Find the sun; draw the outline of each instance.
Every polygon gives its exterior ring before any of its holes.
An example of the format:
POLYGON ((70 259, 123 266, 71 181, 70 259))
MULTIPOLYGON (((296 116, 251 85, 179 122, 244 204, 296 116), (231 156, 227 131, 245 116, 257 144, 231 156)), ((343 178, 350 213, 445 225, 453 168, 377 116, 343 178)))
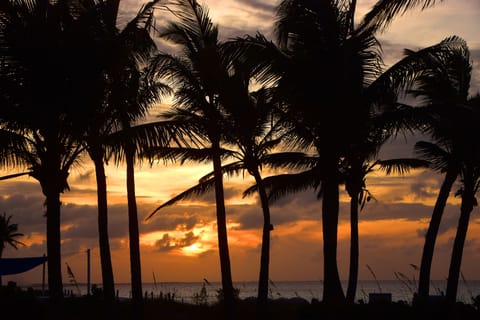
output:
POLYGON ((201 254, 210 250, 209 246, 197 242, 185 247, 180 248, 179 250, 182 255, 191 257, 193 256, 197 256, 201 254))

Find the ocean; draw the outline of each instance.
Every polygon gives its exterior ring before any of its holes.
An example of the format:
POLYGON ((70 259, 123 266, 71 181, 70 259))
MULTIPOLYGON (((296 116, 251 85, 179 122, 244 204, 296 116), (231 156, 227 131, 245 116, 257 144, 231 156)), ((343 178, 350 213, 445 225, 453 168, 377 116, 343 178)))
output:
MULTIPOLYGON (((175 300, 180 302, 195 303, 201 299, 205 302, 212 303, 217 301, 217 292, 221 287, 221 283, 217 282, 163 282, 161 283, 143 283, 143 290, 147 298, 156 298, 161 297, 175 300), (203 285, 205 289, 203 295, 201 293, 203 285)), ((374 281, 366 280, 359 280, 357 287, 356 301, 362 300, 368 302, 370 293, 391 293, 392 301, 403 301, 411 303, 417 284, 413 281, 387 280, 374 281)), ((313 299, 322 300, 322 281, 269 281, 269 294, 271 299, 301 297, 310 302, 313 299)), ((457 301, 472 304, 472 297, 480 296, 480 280, 472 280, 464 281, 460 280, 457 297, 457 301)), ((235 282, 234 287, 238 289, 239 297, 243 299, 257 296, 257 281, 235 282)), ((67 294, 82 295, 87 293, 87 284, 81 284, 77 286, 65 283, 64 288, 67 294)), ((441 295, 445 292, 446 281, 431 281, 430 295, 441 295)), ((131 298, 130 284, 115 284, 117 296, 121 298, 131 298)), ((345 281, 342 287, 346 290, 347 285, 345 281)))

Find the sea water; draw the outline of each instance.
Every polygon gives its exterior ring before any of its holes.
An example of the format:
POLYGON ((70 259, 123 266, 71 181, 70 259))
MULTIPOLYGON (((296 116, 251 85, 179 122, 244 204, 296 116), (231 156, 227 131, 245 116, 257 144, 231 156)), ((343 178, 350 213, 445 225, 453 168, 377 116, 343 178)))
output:
MULTIPOLYGON (((202 294, 202 287, 204 287, 203 298, 210 303, 218 301, 218 294, 222 284, 218 282, 162 282, 160 283, 144 283, 142 287, 146 298, 158 298, 169 299, 181 302, 194 303, 202 294)), ((357 285, 356 301, 362 300, 368 303, 369 293, 390 293, 393 301, 404 301, 410 304, 416 291, 416 283, 396 280, 382 280, 378 281, 360 280, 357 285)), ((301 297, 310 302, 315 299, 321 301, 322 297, 323 283, 319 281, 269 281, 269 297, 273 299, 301 297)), ((459 281, 457 300, 468 304, 472 303, 472 297, 480 296, 480 280, 472 280, 468 281, 459 281)), ((256 296, 258 291, 258 283, 254 281, 234 282, 234 286, 238 291, 239 297, 243 299, 256 296)), ((87 293, 87 284, 81 284, 77 287, 71 284, 64 284, 65 293, 76 295, 83 295, 87 293)), ((114 284, 118 298, 131 298, 131 284, 114 284)), ((445 294, 446 281, 431 281, 430 295, 440 295, 445 294)), ((342 282, 345 291, 348 283, 342 282)), ((93 287, 99 287, 99 284, 92 284, 93 287)))

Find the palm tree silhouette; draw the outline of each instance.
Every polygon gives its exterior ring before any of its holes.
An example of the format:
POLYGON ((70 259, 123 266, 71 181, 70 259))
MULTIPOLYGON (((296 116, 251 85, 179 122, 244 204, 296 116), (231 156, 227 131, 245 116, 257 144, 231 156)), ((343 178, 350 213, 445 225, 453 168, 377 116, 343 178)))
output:
POLYGON ((316 149, 319 156, 318 171, 321 183, 324 261, 324 289, 323 300, 327 302, 344 301, 344 295, 339 278, 336 256, 337 252, 337 233, 339 198, 338 187, 342 180, 339 166, 349 147, 359 143, 364 129, 363 123, 368 122, 371 106, 365 102, 365 86, 369 85, 380 75, 382 63, 379 46, 374 34, 382 31, 398 14, 421 4, 427 7, 436 1, 378 1, 358 25, 354 21, 356 1, 315 1, 287 0, 281 2, 277 10, 276 36, 280 47, 285 53, 282 57, 284 64, 275 63, 272 69, 277 72, 279 90, 290 107, 294 125, 298 128, 298 135, 316 149), (280 70, 275 70, 277 66, 281 66, 280 70))
POLYGON ((461 174, 463 157, 462 151, 462 145, 470 142, 465 136, 459 137, 459 133, 464 126, 463 121, 467 120, 458 117, 467 102, 471 68, 469 61, 468 47, 464 40, 456 36, 447 38, 435 45, 416 51, 406 50, 406 57, 397 63, 392 69, 405 75, 404 79, 411 79, 410 84, 406 86, 408 92, 418 98, 422 103, 420 107, 414 108, 417 123, 423 124, 419 128, 432 136, 433 141, 420 141, 415 144, 415 151, 418 157, 429 162, 432 169, 440 173, 446 173, 439 191, 426 234, 421 261, 417 298, 424 301, 428 298, 430 283, 430 273, 436 239, 449 194, 457 178, 461 174))
MULTIPOLYGON (((87 151, 95 166, 97 186, 99 242, 102 272, 104 298, 111 303, 115 297, 114 283, 108 232, 107 186, 104 166, 113 153, 117 153, 117 159, 122 158, 118 154, 123 152, 119 146, 126 145, 127 141, 123 135, 124 141, 115 140, 113 136, 118 136, 117 132, 131 125, 130 123, 143 117, 151 104, 158 97, 159 87, 147 79, 147 74, 141 66, 155 51, 156 47, 148 32, 152 22, 153 8, 158 1, 152 1, 143 6, 135 17, 120 31, 116 26, 116 17, 112 12, 118 9, 111 3, 92 3, 89 14, 82 27, 87 30, 95 26, 93 38, 97 42, 92 51, 97 53, 98 61, 92 63, 99 69, 99 81, 91 82, 92 86, 88 91, 95 93, 89 106, 83 109, 79 117, 85 116, 84 126, 79 129, 81 139, 85 144, 87 151)), ((135 199, 133 174, 133 156, 129 151, 127 159, 127 184, 131 262, 132 302, 137 306, 142 303, 143 296, 141 280, 138 222, 135 199)))
POLYGON ((80 105, 86 105, 87 96, 79 94, 76 81, 86 79, 85 74, 93 67, 79 62, 86 62, 74 39, 78 34, 75 26, 78 17, 73 5, 69 7, 65 2, 31 1, 3 1, 0 10, 1 28, 0 32, 2 51, 1 83, 6 85, 2 91, 4 106, 1 117, 4 129, 14 132, 24 137, 25 145, 19 150, 15 150, 16 165, 25 165, 29 167, 28 174, 39 181, 45 198, 47 227, 48 282, 51 299, 63 298, 61 269, 60 238, 60 194, 69 189, 67 178, 70 170, 84 149, 72 136, 73 118, 70 111, 80 105))
MULTIPOLYGON (((23 234, 18 232, 18 224, 14 224, 10 222, 12 217, 10 214, 7 218, 5 211, 1 217, 0 215, 0 259, 2 258, 4 250, 7 244, 17 250, 19 245, 26 245, 23 243, 16 239, 23 236, 23 234)), ((0 274, 0 287, 2 284, 2 278, 0 274)))
POLYGON ((208 14, 208 10, 193 0, 187 1, 175 1, 169 4, 169 10, 177 19, 160 31, 160 37, 181 46, 182 56, 176 56, 169 54, 159 54, 156 62, 159 79, 166 79, 170 82, 175 94, 174 106, 171 112, 164 115, 171 121, 182 121, 192 131, 209 142, 210 148, 202 151, 204 156, 213 160, 213 164, 215 179, 215 189, 218 241, 222 282, 222 287, 227 317, 234 317, 234 295, 229 254, 221 161, 222 153, 221 149, 222 127, 224 111, 219 100, 219 91, 223 82, 227 77, 226 67, 222 63, 219 50, 218 29, 212 22, 208 14))
MULTIPOLYGON (((270 250, 270 233, 273 229, 271 222, 270 211, 266 189, 261 174, 262 168, 271 168, 296 169, 308 167, 312 163, 312 158, 300 152, 282 151, 275 151, 282 144, 283 132, 282 121, 275 118, 272 99, 268 89, 262 89, 250 94, 245 86, 249 81, 238 81, 238 74, 232 76, 225 85, 229 87, 227 96, 238 103, 238 109, 230 109, 233 113, 229 115, 224 129, 227 133, 224 138, 227 145, 231 145, 232 149, 223 149, 224 155, 234 160, 222 166, 222 173, 231 176, 237 175, 246 171, 254 178, 255 184, 244 192, 244 197, 253 193, 258 193, 263 214, 263 226, 261 248, 260 268, 258 286, 258 303, 263 306, 267 303, 268 293, 270 250), (233 90, 232 83, 238 88, 233 90)), ((189 160, 204 161, 203 150, 189 148, 152 148, 144 154, 151 159, 173 159, 182 163, 189 160)), ((181 193, 159 206, 151 215, 163 208, 174 204, 182 200, 196 197, 213 189, 216 177, 213 171, 200 179, 198 184, 181 193)))

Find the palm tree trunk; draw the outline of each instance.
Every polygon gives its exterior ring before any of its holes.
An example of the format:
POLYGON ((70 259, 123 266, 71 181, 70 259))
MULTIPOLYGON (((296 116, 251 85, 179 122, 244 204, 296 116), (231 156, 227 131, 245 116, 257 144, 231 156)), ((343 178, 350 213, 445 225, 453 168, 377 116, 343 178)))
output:
POLYGON ((456 181, 457 175, 456 171, 448 170, 439 192, 433 211, 427 232, 425 237, 425 241, 421 260, 419 276, 418 297, 419 301, 426 301, 429 295, 431 266, 432 264, 435 244, 444 210, 449 194, 454 183, 456 181))
POLYGON ((213 165, 215 180, 216 215, 217 221, 217 229, 219 252, 221 269, 222 287, 226 315, 227 319, 232 319, 235 315, 235 301, 231 271, 228 242, 226 218, 226 213, 224 201, 223 176, 221 168, 220 147, 219 141, 212 139, 213 165))
POLYGON ((109 9, 107 19, 108 19, 111 26, 116 26, 117 19, 119 6, 120 0, 108 0, 108 7, 109 9))
POLYGON ((109 242, 108 227, 108 216, 107 193, 106 179, 103 158, 102 154, 92 156, 95 168, 97 187, 98 215, 98 221, 99 243, 101 264, 103 287, 104 298, 107 303, 112 303, 115 297, 114 288, 114 281, 109 242))
POLYGON ((359 200, 359 192, 355 192, 352 196, 350 200, 350 225, 351 229, 350 242, 350 258, 349 277, 346 298, 347 303, 354 303, 356 294, 358 276, 359 254, 359 234, 358 230, 359 200))
POLYGON ((61 264, 61 246, 60 223, 60 209, 61 205, 60 198, 60 193, 55 191, 49 191, 52 190, 57 190, 56 186, 44 188, 46 199, 47 239, 48 274, 48 285, 50 298, 53 302, 57 302, 63 299, 63 290, 61 264))
POLYGON ((258 302, 261 309, 265 306, 268 300, 268 289, 269 273, 270 239, 270 233, 273 228, 271 224, 270 213, 267 194, 261 177, 257 169, 253 174, 257 185, 257 189, 259 194, 263 213, 264 225, 263 223, 262 243, 261 248, 260 271, 259 275, 258 292, 258 302))
MULTIPOLYGON (((322 172, 326 173, 322 182, 323 197, 322 204, 322 220, 323 240, 324 262, 324 276, 323 301, 327 303, 345 303, 345 298, 339 276, 337 262, 337 244, 339 205, 339 193, 338 162, 336 157, 327 157, 322 158, 322 172)), ((324 154, 330 154, 328 152, 324 154)))
POLYGON ((464 245, 468 229, 470 215, 473 209, 475 201, 474 188, 474 184, 471 178, 467 176, 464 180, 464 188, 462 196, 461 211, 456 236, 454 242, 448 276, 446 292, 446 301, 452 304, 456 302, 457 293, 464 245))
POLYGON ((138 214, 135 194, 134 161, 135 154, 128 146, 126 152, 126 170, 128 209, 129 233, 130 261, 132 294, 132 301, 135 314, 141 319, 142 319, 141 315, 143 311, 142 305, 143 303, 141 266, 139 236, 138 214))

